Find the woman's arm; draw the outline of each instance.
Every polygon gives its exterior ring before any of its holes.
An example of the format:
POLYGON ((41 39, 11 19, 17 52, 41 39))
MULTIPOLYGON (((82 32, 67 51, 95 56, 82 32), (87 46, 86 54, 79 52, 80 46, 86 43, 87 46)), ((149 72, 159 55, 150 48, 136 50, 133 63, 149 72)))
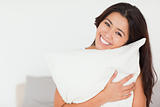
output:
POLYGON ((54 99, 54 107, 63 107, 61 106, 65 103, 61 97, 57 89, 56 87, 56 89, 54 99))
POLYGON ((74 104, 76 103, 70 104, 66 104, 65 103, 59 93, 57 89, 56 88, 55 94, 54 103, 54 107, 62 107, 62 106, 63 105, 63 107, 96 107, 100 107, 101 103, 101 101, 104 101, 100 98, 104 98, 100 96, 103 94, 100 94, 101 92, 94 97, 87 101, 82 103, 74 104), (64 106, 63 104, 65 104, 64 106))
POLYGON ((136 81, 135 85, 135 89, 134 92, 133 90, 134 94, 133 100, 132 107, 146 107, 146 97, 143 90, 142 79, 141 80, 142 76, 143 75, 139 75, 136 81))

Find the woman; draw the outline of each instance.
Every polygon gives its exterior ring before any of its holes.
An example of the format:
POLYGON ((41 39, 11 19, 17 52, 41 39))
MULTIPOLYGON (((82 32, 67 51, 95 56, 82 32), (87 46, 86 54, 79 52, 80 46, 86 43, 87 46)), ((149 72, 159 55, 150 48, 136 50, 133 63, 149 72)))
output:
POLYGON ((131 96, 130 95, 131 91, 133 91, 134 95, 133 100, 132 107, 149 107, 149 105, 151 101, 152 89, 155 83, 155 79, 154 74, 156 77, 156 74, 152 65, 152 58, 150 45, 148 32, 146 22, 142 14, 137 7, 131 5, 127 3, 120 3, 113 5, 104 11, 100 16, 96 18, 95 23, 95 24, 97 28, 96 36, 95 40, 90 47, 86 48, 87 49, 111 49, 120 47, 138 40, 142 38, 146 38, 146 42, 140 49, 140 64, 141 72, 136 81, 136 82, 126 86, 123 86, 123 84, 133 77, 130 75, 126 77, 118 82, 112 82, 112 80, 116 77, 117 73, 116 71, 110 79, 106 86, 101 92, 91 99, 83 103, 75 104, 65 104, 61 97, 56 89, 54 102, 54 106, 57 107, 99 107, 105 103, 115 101, 126 99, 131 96))

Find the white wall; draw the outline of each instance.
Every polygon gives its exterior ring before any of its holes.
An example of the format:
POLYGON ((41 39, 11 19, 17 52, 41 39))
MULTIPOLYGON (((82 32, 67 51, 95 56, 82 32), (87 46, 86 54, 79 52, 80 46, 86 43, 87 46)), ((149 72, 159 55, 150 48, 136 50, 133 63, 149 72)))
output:
MULTIPOLYGON (((81 48, 89 46, 95 38, 96 27, 94 26, 94 22, 95 18, 99 15, 109 6, 121 0, 78 0, 33 0, 1 0, 0 3, 0 86, 0 106, 5 107, 15 107, 15 91, 16 85, 25 81, 26 75, 45 76, 50 74, 47 67, 44 57, 45 54, 59 48, 63 49, 66 48, 68 49, 73 48, 81 48)), ((160 24, 160 16, 158 13, 160 9, 160 0, 135 0, 131 4, 136 4, 145 16, 147 22, 150 35, 151 45, 152 49, 154 66, 160 76, 160 47, 159 49, 160 41, 160 32, 159 28, 160 24)), ((122 1, 128 1, 124 0, 122 1)))

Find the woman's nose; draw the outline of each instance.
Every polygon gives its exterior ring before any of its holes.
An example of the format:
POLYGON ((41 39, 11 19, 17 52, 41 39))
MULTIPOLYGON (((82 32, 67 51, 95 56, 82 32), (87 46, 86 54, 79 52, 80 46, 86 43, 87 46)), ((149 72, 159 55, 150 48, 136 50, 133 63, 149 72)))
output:
POLYGON ((114 34, 113 30, 109 30, 111 31, 107 31, 105 35, 105 38, 111 40, 113 39, 113 32, 114 34))

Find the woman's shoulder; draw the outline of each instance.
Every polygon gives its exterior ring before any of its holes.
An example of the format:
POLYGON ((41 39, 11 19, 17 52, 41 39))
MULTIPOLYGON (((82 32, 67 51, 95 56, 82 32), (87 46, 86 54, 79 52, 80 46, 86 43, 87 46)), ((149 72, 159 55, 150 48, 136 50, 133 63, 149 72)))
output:
POLYGON ((90 46, 86 48, 84 49, 96 49, 96 47, 94 46, 90 46))

